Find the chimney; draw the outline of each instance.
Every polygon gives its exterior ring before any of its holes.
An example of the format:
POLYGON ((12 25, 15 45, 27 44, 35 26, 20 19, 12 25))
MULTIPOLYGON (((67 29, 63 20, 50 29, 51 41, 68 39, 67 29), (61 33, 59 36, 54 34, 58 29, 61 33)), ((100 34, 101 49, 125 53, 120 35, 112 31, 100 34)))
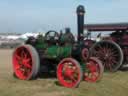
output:
POLYGON ((77 24, 78 30, 77 28, 78 33, 78 37, 77 38, 78 42, 83 41, 83 37, 84 33, 83 35, 84 29, 84 17, 85 11, 84 6, 80 5, 77 7, 77 24))

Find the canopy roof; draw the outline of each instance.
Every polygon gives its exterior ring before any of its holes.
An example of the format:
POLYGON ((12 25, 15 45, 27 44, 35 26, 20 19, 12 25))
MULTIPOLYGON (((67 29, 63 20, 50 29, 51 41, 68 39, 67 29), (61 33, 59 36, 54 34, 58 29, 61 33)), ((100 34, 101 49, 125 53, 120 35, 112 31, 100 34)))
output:
POLYGON ((128 30, 128 23, 110 23, 108 24, 86 24, 84 25, 84 29, 90 31, 109 31, 122 30, 128 30))

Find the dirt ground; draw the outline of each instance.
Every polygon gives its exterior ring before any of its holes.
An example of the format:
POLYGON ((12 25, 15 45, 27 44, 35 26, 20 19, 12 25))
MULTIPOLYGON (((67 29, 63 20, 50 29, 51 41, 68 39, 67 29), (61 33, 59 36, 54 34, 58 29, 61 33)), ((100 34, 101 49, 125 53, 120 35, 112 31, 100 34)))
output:
POLYGON ((12 57, 12 50, 6 50, 0 49, 0 96, 128 96, 128 72, 123 72, 119 71, 115 73, 104 73, 103 79, 99 82, 95 83, 88 83, 84 81, 80 84, 79 88, 72 89, 66 88, 63 87, 56 84, 57 79, 49 79, 51 78, 45 79, 40 79, 29 81, 25 81, 19 80, 13 77, 12 74, 12 63, 11 59, 12 57))

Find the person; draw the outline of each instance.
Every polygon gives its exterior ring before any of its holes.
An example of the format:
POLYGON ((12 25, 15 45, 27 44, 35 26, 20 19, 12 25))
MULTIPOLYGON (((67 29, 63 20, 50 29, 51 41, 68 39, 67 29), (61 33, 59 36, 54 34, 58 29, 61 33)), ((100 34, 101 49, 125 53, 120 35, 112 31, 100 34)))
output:
POLYGON ((100 32, 97 36, 96 41, 97 42, 101 41, 101 34, 100 32))
POLYGON ((65 32, 64 34, 61 30, 60 33, 60 44, 62 45, 64 45, 67 44, 65 45, 69 44, 73 44, 75 41, 75 39, 73 35, 70 30, 70 28, 65 28, 65 32))

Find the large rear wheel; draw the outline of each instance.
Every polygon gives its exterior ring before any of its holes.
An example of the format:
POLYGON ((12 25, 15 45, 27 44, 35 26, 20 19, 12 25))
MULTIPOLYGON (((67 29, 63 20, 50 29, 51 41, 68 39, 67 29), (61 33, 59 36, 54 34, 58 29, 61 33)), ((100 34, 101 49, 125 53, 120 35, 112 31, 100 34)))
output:
POLYGON ((80 66, 80 65, 75 59, 71 58, 66 58, 62 60, 59 64, 57 70, 57 77, 61 85, 65 86, 66 87, 71 88, 78 87, 79 84, 82 79, 83 75, 83 72, 80 66))
POLYGON ((123 53, 119 45, 112 41, 102 41, 95 43, 90 49, 90 53, 91 53, 90 55, 94 57, 97 57, 100 61, 101 59, 103 66, 104 64, 105 70, 107 70, 113 72, 118 70, 122 64, 123 62, 123 53))
POLYGON ((16 77, 22 80, 29 80, 35 78, 37 75, 40 67, 40 63, 38 54, 36 50, 30 45, 22 45, 18 47, 14 50, 13 55, 13 59, 12 57, 13 61, 13 67, 14 73, 16 77))

